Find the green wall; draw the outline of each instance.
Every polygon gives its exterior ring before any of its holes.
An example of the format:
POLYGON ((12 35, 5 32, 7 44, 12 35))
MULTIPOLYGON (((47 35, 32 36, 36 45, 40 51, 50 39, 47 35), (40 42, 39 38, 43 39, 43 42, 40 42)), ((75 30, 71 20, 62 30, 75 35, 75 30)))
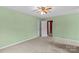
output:
POLYGON ((16 43, 16 42, 31 38, 35 36, 38 36, 38 25, 39 19, 33 16, 28 15, 20 13, 20 12, 10 10, 6 8, 2 7, 0 7, 0 48, 8 45, 16 43))
POLYGON ((70 14, 66 15, 53 17, 53 35, 56 37, 69 38, 67 39, 79 40, 79 13, 73 13, 75 14, 70 14))

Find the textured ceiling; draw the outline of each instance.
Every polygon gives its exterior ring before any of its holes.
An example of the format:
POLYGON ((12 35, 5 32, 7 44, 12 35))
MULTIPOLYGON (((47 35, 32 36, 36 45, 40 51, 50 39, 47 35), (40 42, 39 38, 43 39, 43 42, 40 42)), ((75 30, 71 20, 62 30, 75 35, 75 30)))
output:
POLYGON ((75 10, 79 11, 79 6, 51 6, 54 8, 50 11, 52 12, 49 12, 49 13, 45 15, 40 15, 42 14, 38 13, 35 11, 33 11, 37 9, 37 8, 33 6, 6 6, 6 8, 17 11, 28 14, 42 18, 46 18, 51 16, 55 16, 62 15, 74 12, 75 10))

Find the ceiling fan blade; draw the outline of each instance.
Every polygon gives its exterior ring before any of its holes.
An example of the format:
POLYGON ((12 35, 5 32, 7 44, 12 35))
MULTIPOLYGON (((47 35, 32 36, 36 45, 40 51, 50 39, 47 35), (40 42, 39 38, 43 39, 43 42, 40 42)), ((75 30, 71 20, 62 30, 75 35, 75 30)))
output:
POLYGON ((53 8, 49 8, 47 9, 51 9, 53 8))
POLYGON ((42 10, 40 9, 37 9, 33 10, 33 12, 42 10))

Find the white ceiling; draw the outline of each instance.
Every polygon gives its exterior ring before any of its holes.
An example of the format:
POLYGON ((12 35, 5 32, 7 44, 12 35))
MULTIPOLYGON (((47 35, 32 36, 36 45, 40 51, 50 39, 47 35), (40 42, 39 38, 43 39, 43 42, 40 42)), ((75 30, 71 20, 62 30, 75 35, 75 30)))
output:
POLYGON ((13 10, 14 10, 24 13, 28 14, 42 18, 46 18, 51 16, 55 16, 62 15, 74 12, 74 11, 78 11, 79 13, 79 6, 51 6, 53 7, 52 11, 45 15, 40 15, 42 14, 38 13, 35 11, 33 11, 37 9, 37 8, 33 6, 6 6, 6 8, 13 10))

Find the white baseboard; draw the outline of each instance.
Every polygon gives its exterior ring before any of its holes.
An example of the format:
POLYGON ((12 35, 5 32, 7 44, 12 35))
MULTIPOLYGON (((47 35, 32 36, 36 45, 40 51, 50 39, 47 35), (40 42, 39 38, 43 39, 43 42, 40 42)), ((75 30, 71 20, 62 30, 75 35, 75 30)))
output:
POLYGON ((70 39, 63 38, 59 37, 53 37, 53 41, 56 42, 64 44, 68 44, 76 46, 79 46, 79 41, 74 40, 70 39))
POLYGON ((0 49, 2 49, 13 46, 17 44, 19 44, 32 39, 39 37, 40 36, 36 36, 23 40, 10 44, 2 47, 0 47, 0 49))

